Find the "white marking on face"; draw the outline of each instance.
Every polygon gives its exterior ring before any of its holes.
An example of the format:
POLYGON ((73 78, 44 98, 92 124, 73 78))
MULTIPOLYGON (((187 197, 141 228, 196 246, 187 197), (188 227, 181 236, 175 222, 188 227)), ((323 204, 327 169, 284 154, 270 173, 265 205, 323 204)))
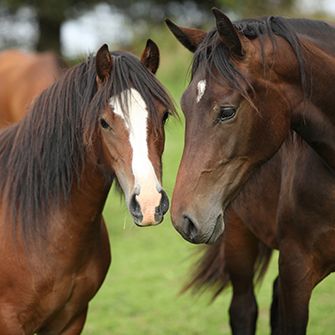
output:
POLYGON ((206 80, 200 80, 197 85, 197 96, 196 100, 198 104, 199 102, 203 96, 205 92, 206 88, 206 80))
POLYGON ((121 92, 121 100, 126 101, 126 94, 128 97, 128 118, 125 118, 118 99, 112 97, 110 103, 113 108, 113 112, 124 120, 126 127, 129 132, 129 139, 132 149, 132 171, 135 179, 134 190, 137 195, 137 199, 141 207, 143 218, 142 225, 146 219, 145 216, 154 217, 154 209, 159 205, 161 197, 160 192, 162 188, 158 180, 152 164, 149 158, 147 138, 148 128, 148 111, 145 102, 139 92, 132 88, 127 91, 121 92))

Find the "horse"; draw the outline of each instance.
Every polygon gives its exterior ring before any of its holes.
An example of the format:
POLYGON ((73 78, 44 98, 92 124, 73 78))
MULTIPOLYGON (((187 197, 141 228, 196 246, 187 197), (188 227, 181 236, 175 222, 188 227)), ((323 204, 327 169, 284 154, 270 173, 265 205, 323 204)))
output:
MULTIPOLYGON (((196 263, 190 278, 183 288, 183 292, 190 290, 195 294, 207 289, 213 290, 213 300, 217 298, 224 289, 230 284, 232 285, 232 297, 229 308, 230 323, 233 334, 255 334, 258 314, 258 308, 254 288, 254 284, 261 282, 267 270, 273 249, 278 248, 276 233, 277 225, 276 217, 278 210, 281 176, 280 171, 283 157, 279 152, 253 177, 246 184, 237 197, 227 209, 225 215, 225 231, 213 245, 206 246, 196 263), (257 237, 262 235, 262 241, 257 237)), ((273 284, 273 299, 270 317, 272 334, 276 334, 278 310, 278 277, 273 284)))
MULTIPOLYGON (((226 253, 227 271, 221 270, 222 280, 227 280, 228 273, 233 284, 234 295, 230 310, 232 330, 234 334, 254 334, 257 310, 252 288, 252 280, 255 270, 255 262, 261 259, 260 274, 265 272, 269 249, 279 249, 279 275, 274 285, 274 297, 271 309, 271 322, 272 334, 305 334, 308 321, 308 305, 313 288, 335 269, 334 200, 335 181, 334 172, 334 133, 335 117, 333 110, 335 98, 328 86, 335 77, 334 43, 335 29, 324 22, 304 19, 287 19, 280 17, 269 17, 232 22, 223 12, 215 8, 216 28, 209 32, 180 26, 167 19, 170 30, 183 45, 194 53, 191 81, 182 98, 181 105, 186 118, 185 144, 172 199, 171 216, 174 226, 185 239, 193 243, 215 244, 225 230, 221 243, 221 257, 227 246, 232 254, 226 253), (246 309, 243 300, 251 302, 246 309)), ((200 280, 206 277, 215 281, 214 272, 198 273, 200 280)), ((218 261, 213 252, 206 260, 218 261)))
POLYGON ((0 53, 0 75, 1 79, 0 84, 0 128, 20 120, 29 109, 29 104, 45 89, 53 83, 56 79, 60 77, 66 66, 64 62, 57 56, 53 53, 49 52, 41 53, 30 53, 14 49, 4 51, 0 53))
POLYGON ((109 52, 107 45, 103 45, 97 52, 95 57, 91 56, 86 61, 67 70, 65 74, 36 98, 26 116, 19 122, 0 130, 0 257, 0 328, 2 334, 52 334, 75 335, 80 333, 84 325, 89 303, 103 282, 111 261, 109 241, 102 213, 107 196, 113 180, 118 182, 125 196, 127 205, 135 223, 141 227, 159 224, 169 207, 168 198, 161 185, 161 158, 164 147, 164 123, 168 116, 174 113, 174 106, 169 96, 154 75, 159 65, 159 49, 153 41, 148 40, 140 60, 130 53, 123 51, 109 52))

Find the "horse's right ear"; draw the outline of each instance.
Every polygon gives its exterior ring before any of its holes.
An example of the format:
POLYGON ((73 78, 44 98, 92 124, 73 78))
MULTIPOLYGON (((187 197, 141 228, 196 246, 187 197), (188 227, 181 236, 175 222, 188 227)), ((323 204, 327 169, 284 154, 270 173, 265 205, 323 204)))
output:
POLYGON ((192 52, 195 52, 200 43, 202 42, 207 33, 206 32, 199 29, 189 28, 178 26, 170 20, 166 19, 165 21, 169 29, 180 42, 182 45, 192 52))
POLYGON ((99 78, 101 82, 103 82, 108 78, 109 78, 112 68, 112 58, 109 51, 107 44, 104 44, 98 51, 96 55, 96 69, 98 77, 99 78))

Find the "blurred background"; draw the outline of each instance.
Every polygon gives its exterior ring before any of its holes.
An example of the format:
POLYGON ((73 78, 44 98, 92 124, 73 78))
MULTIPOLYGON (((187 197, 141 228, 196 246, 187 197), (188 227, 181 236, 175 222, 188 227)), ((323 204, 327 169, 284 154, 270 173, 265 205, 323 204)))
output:
POLYGON ((93 51, 106 41, 116 46, 130 47, 136 40, 140 40, 147 36, 154 29, 161 29, 163 19, 168 16, 184 23, 197 26, 208 26, 211 21, 210 8, 214 6, 221 8, 233 18, 263 15, 284 15, 305 16, 321 18, 330 18, 335 15, 335 2, 331 0, 214 0, 204 1, 186 0, 182 1, 164 0, 143 0, 139 1, 129 0, 116 0, 105 2, 98 0, 0 0, 0 49, 15 47, 37 51, 52 50, 66 57, 74 58, 93 51))
MULTIPOLYGON (((0 50, 15 48, 31 51, 53 51, 62 56, 70 65, 77 62, 94 52, 104 43, 108 43, 111 50, 126 49, 140 56, 147 38, 151 38, 160 46, 161 62, 158 77, 171 93, 178 106, 180 97, 188 82, 188 72, 193 56, 181 47, 168 31, 163 21, 166 16, 183 25, 210 28, 214 23, 210 9, 214 6, 221 8, 233 19, 269 15, 278 15, 315 18, 335 21, 335 0, 223 0, 197 1, 143 0, 139 1, 119 0, 104 2, 96 0, 0 0, 0 50)), ((202 247, 192 245, 182 239, 174 229, 168 217, 160 226, 142 229, 134 226, 128 214, 124 203, 112 189, 105 209, 112 249, 113 261, 104 285, 90 305, 88 318, 83 334, 98 335, 116 334, 121 335, 170 335, 229 334, 228 309, 231 294, 228 288, 212 305, 210 293, 195 297, 189 294, 178 295, 202 247)), ((335 276, 326 279, 314 290, 311 306, 309 334, 320 335, 334 334, 335 318, 332 312, 335 308, 335 276)), ((166 147, 164 155, 164 186, 171 197, 183 144, 184 120, 169 119, 166 126, 166 147)), ((269 334, 269 313, 272 282, 277 274, 277 255, 275 254, 265 280, 257 289, 259 308, 258 334, 269 334)))

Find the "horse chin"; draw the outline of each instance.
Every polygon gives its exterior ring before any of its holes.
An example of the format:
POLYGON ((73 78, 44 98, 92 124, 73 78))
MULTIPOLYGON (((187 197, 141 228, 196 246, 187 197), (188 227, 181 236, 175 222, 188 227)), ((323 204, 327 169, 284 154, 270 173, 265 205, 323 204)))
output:
POLYGON ((208 240, 204 243, 210 245, 215 243, 222 234, 224 230, 225 225, 224 223, 223 214, 220 214, 217 219, 213 229, 212 233, 208 239, 208 240))
POLYGON ((134 224, 138 226, 138 227, 142 227, 141 223, 142 221, 142 219, 134 216, 132 215, 133 220, 134 224))
POLYGON ((150 223, 144 224, 143 225, 142 218, 137 218, 139 217, 132 216, 134 224, 139 227, 143 228, 144 227, 150 227, 158 225, 163 221, 164 217, 161 217, 158 221, 150 223))

